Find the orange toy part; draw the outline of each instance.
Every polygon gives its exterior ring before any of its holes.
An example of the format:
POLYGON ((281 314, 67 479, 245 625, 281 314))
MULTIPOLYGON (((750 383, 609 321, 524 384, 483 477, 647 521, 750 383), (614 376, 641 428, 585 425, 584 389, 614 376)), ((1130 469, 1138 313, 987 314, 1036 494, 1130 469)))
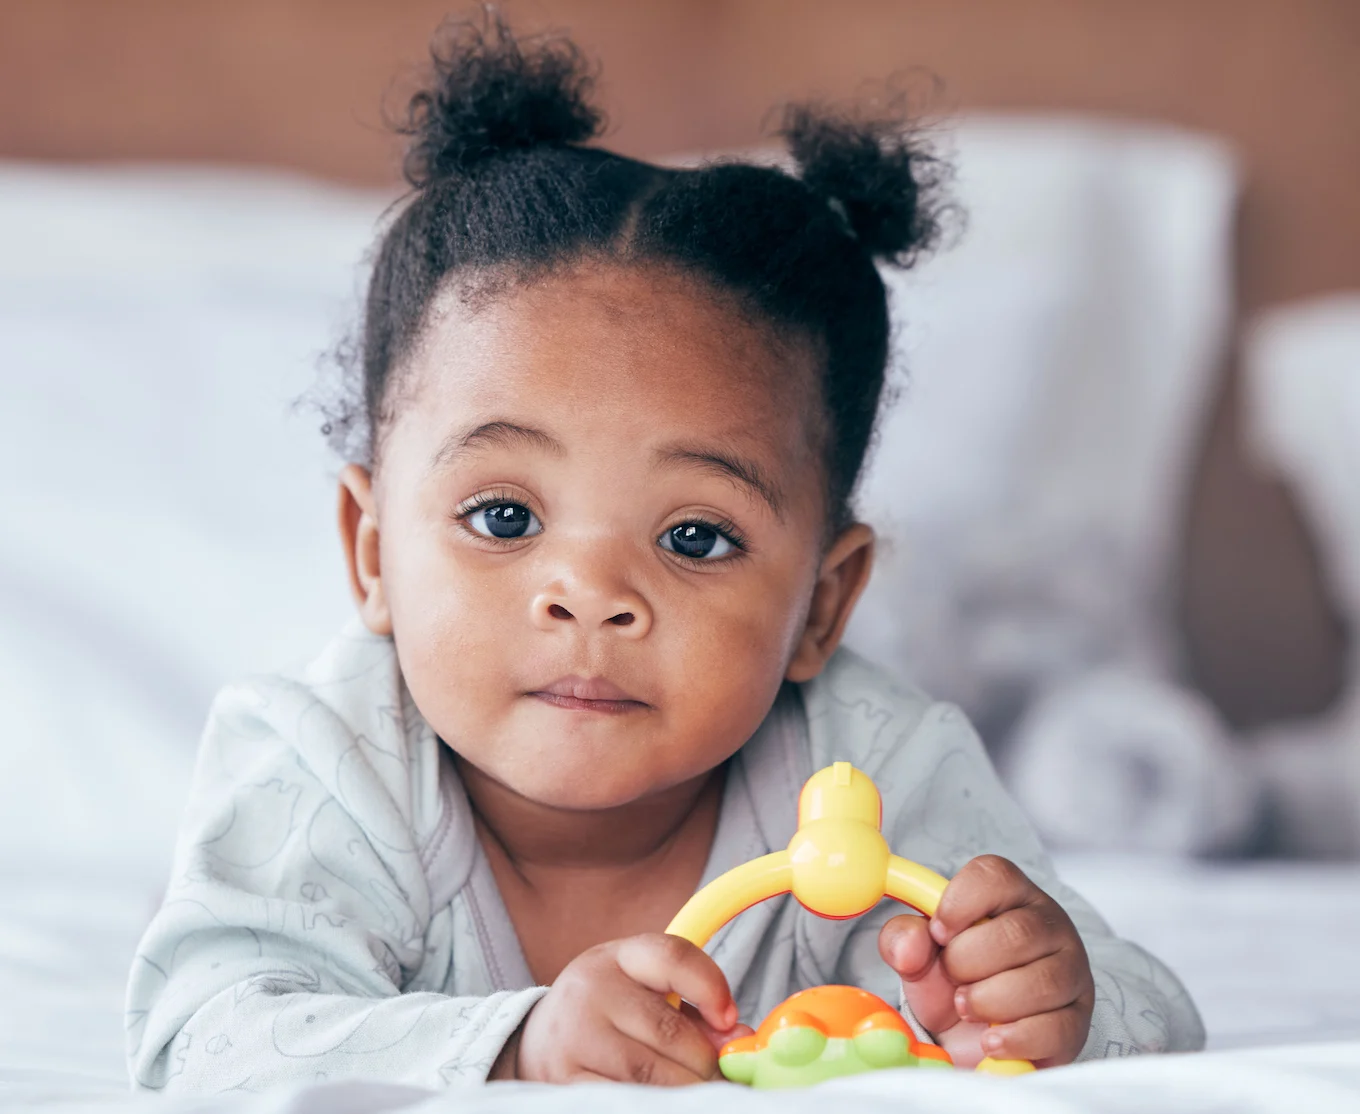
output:
POLYGON ((840 985, 826 985, 807 989, 791 996, 772 1011, 753 1034, 732 1040, 723 1046, 720 1056, 735 1052, 757 1052, 765 1048, 774 1032, 787 1028, 813 1028, 829 1038, 853 1038, 864 1032, 885 1029, 901 1032, 908 1040, 911 1053, 917 1057, 952 1064, 952 1060, 944 1048, 918 1041, 902 1016, 880 997, 859 988, 840 985))

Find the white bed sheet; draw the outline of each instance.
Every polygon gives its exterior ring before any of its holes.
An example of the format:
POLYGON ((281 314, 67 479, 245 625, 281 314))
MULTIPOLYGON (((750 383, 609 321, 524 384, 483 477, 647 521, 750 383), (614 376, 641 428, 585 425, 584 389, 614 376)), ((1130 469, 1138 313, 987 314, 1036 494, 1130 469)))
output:
MULTIPOLYGON (((1063 873, 1123 932, 1167 960, 1190 987, 1205 1017, 1211 1048, 1232 1055, 1188 1057, 1198 1067, 1152 1060, 1063 1073, 1035 1089, 1034 1105, 1008 1106, 1008 1110, 1119 1110, 1125 1088, 1140 1089, 1149 1102, 1186 1087, 1195 1102, 1166 1109, 1288 1109, 1292 1106, 1237 1106, 1224 1101, 1247 1078, 1260 1071, 1259 1094, 1279 1096, 1285 1086, 1321 1086, 1345 1079, 1360 1110, 1360 963, 1355 946, 1360 915, 1360 865, 1261 863, 1217 866, 1166 859, 1082 855, 1062 860, 1063 873)), ((157 896, 143 885, 104 871, 79 877, 42 870, 37 863, 31 873, 9 875, 0 893, 0 1109, 20 1109, 57 1101, 103 1108, 128 1096, 122 1049, 122 999, 128 961, 157 896)), ((296 1094, 301 1109, 392 1109, 415 1100, 409 1091, 348 1085, 334 1092, 296 1094)), ((928 1085, 909 1080, 915 1110, 948 1109, 948 1100, 990 1110, 992 1090, 963 1079, 928 1085)), ((767 1109, 762 1100, 733 1098, 721 1088, 722 1103, 741 1111, 767 1109)), ((499 1109, 500 1098, 462 1096, 458 1109, 499 1109)), ((615 1100, 605 1094, 577 1095, 583 1106, 606 1110, 615 1100)), ((555 1100, 537 1093, 523 1098, 528 1108, 551 1109, 555 1100)), ((713 1100, 666 1100, 713 1114, 713 1100)), ((262 1105, 227 1106, 223 1109, 288 1109, 281 1097, 262 1105)))
POLYGON ((102 1102, 85 1099, 38 1100, 46 1114, 147 1114, 158 1111, 180 1114, 436 1114, 521 1114, 563 1114, 574 1110, 597 1114, 693 1114, 820 1114, 851 1109, 858 1114, 1057 1114, 1271 1114, 1278 1112, 1351 1112, 1360 1107, 1360 1043, 1337 1043, 1287 1048, 1110 1061, 1007 1080, 952 1073, 898 1071, 873 1073, 794 1092, 762 1092, 720 1083, 669 1091, 603 1083, 561 1088, 524 1084, 501 1084, 476 1091, 437 1095, 396 1086, 359 1082, 313 1084, 260 1096, 234 1092, 206 1099, 165 1101, 147 1097, 102 1102))

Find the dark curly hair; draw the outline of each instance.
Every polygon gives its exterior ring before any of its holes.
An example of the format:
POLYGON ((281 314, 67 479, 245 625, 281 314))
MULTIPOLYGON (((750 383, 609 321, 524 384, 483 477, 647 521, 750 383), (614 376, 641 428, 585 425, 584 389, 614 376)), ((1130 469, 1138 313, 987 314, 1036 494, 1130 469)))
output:
POLYGON ((585 145, 602 130, 603 116, 590 102, 595 75, 575 44, 561 36, 517 40, 494 11, 479 21, 451 25, 433 47, 434 81, 412 99, 399 130, 411 138, 403 172, 413 191, 376 246, 360 339, 353 354, 353 397, 333 413, 326 429, 337 449, 375 464, 383 428, 393 412, 393 374, 420 331, 430 302, 445 283, 513 282, 589 256, 661 263, 695 275, 780 333, 809 339, 821 357, 825 472, 829 522, 834 532, 851 521, 850 500, 871 439, 884 385, 889 348, 887 293, 875 263, 908 266, 939 238, 938 210, 926 202, 943 175, 941 163, 911 140, 901 118, 866 120, 804 104, 786 108, 779 130, 799 174, 768 165, 720 161, 695 168, 664 168, 585 145))

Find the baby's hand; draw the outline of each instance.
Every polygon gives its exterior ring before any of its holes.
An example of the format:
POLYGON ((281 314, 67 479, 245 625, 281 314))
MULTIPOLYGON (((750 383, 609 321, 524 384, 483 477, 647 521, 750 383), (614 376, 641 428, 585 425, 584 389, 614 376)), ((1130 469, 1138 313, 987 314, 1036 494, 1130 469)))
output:
POLYGON ((696 1083, 716 1078, 717 1051, 725 1042, 751 1030, 737 1024, 737 1010, 724 975, 710 957, 690 942, 670 935, 648 934, 605 943, 582 953, 562 971, 545 996, 536 1004, 493 1068, 491 1078, 559 1082, 606 1080, 672 1085, 696 1083), (666 994, 674 992, 695 1005, 678 1010, 667 1004, 666 994))
POLYGON ((973 1067, 984 1055, 999 1059, 1028 1059, 1043 1067, 1069 1063, 1077 1056, 1087 1039, 1095 991, 1084 945, 1066 912, 1010 861, 990 854, 973 859, 949 882, 933 919, 903 914, 885 923, 879 938, 880 954, 900 975, 906 1000, 922 1025, 931 1032, 959 1066, 973 1067))

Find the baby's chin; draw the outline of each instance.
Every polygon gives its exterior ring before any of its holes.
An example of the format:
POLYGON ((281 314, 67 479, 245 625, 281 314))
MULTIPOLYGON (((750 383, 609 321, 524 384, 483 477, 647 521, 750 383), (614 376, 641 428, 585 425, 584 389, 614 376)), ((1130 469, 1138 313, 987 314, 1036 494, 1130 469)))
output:
POLYGON ((727 755, 716 755, 709 764, 691 748, 646 737, 650 733, 640 733, 632 738, 552 739, 539 735, 528 738, 502 739, 499 744, 481 753, 463 753, 464 758, 517 796, 545 807, 569 811, 601 812, 629 806, 706 774, 722 762, 727 755))
POLYGON ((441 735, 463 759, 486 776, 523 799, 548 808, 585 812, 601 812, 630 806, 707 775, 731 757, 749 733, 746 723, 733 717, 693 716, 694 706, 681 704, 678 717, 654 706, 601 713, 559 707, 525 695, 497 712, 473 722, 456 722, 459 708, 449 707, 455 721, 441 735))
POLYGON ((620 759, 603 768, 586 761, 562 761, 519 764, 505 771, 488 771, 516 794, 539 805, 564 811, 601 812, 628 806, 672 788, 676 785, 708 771, 702 769, 677 771, 667 766, 620 759))
POLYGON ((623 788, 601 787, 574 789, 558 783, 551 785, 531 784, 511 787, 521 796, 541 806, 564 812, 593 813, 603 813, 626 807, 638 801, 661 791, 666 786, 644 787, 638 792, 623 788))

